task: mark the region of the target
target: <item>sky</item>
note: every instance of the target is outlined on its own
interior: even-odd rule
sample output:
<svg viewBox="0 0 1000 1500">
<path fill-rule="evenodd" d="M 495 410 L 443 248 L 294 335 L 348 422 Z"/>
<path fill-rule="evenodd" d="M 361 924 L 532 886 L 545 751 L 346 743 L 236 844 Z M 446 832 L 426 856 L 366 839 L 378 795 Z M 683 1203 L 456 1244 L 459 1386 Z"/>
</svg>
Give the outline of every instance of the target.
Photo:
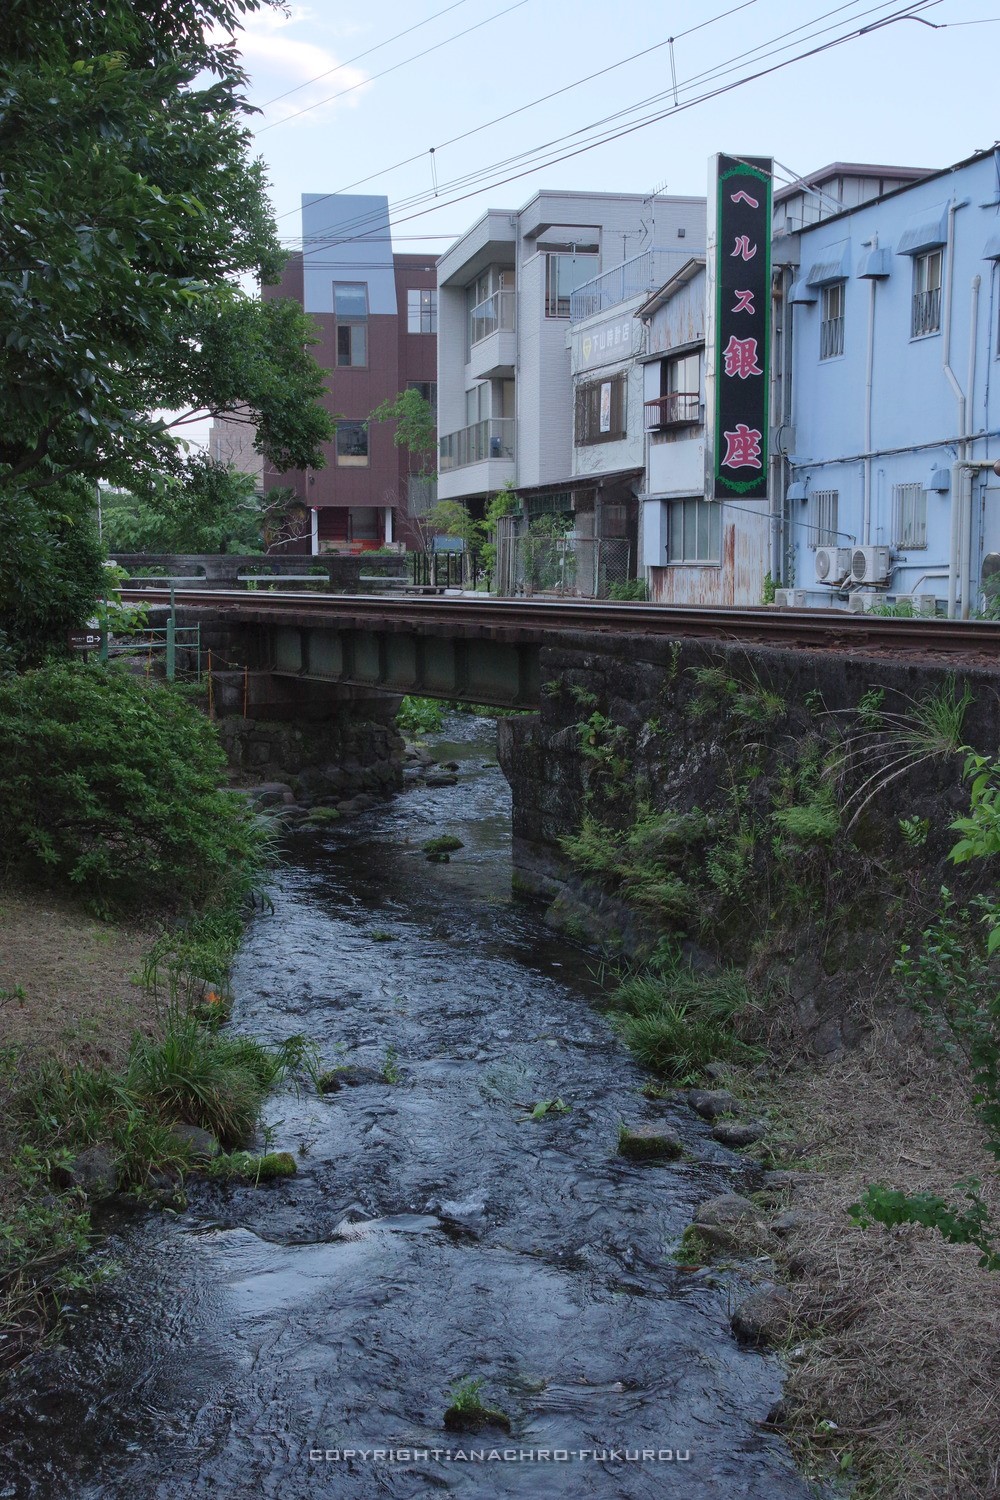
<svg viewBox="0 0 1000 1500">
<path fill-rule="evenodd" d="M 489 207 L 518 208 L 540 188 L 705 194 L 708 158 L 717 151 L 775 157 L 779 181 L 839 160 L 943 168 L 995 142 L 999 118 L 994 105 L 996 48 L 1000 43 L 1000 0 L 695 0 L 667 4 L 649 0 L 331 0 L 291 1 L 287 16 L 269 9 L 250 18 L 239 42 L 251 80 L 247 98 L 263 112 L 252 119 L 257 150 L 267 165 L 280 232 L 290 248 L 298 248 L 300 194 L 348 191 L 389 196 L 395 249 L 441 252 Z M 900 20 L 711 98 L 698 97 L 905 10 L 923 18 Z M 663 117 L 639 129 L 627 128 L 653 112 Z M 595 135 L 618 136 L 580 153 Z"/>
</svg>

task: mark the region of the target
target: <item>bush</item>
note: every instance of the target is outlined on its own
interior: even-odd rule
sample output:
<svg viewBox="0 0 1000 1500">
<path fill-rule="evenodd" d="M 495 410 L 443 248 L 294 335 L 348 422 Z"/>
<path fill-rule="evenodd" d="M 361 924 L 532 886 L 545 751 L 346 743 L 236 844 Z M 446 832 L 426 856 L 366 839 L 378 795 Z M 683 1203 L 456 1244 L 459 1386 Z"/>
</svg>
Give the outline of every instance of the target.
<svg viewBox="0 0 1000 1500">
<path fill-rule="evenodd" d="M 4 541 L 4 562 L 0 574 L 0 632 L 11 667 L 18 669 L 36 665 L 52 654 L 67 655 L 67 632 L 83 626 L 95 610 L 105 584 L 104 556 L 95 521 L 96 500 L 93 488 L 81 481 L 66 479 L 36 493 L 0 486 L 0 526 Z"/>
<path fill-rule="evenodd" d="M 175 690 L 96 666 L 70 662 L 52 664 L 0 682 L 0 844 L 4 868 L 57 886 L 82 888 L 93 907 L 202 908 L 241 880 L 248 881 L 263 853 L 263 830 L 241 799 L 217 787 L 226 763 L 213 726 Z"/>
<path fill-rule="evenodd" d="M 411 696 L 405 696 L 396 717 L 396 723 L 401 732 L 415 735 L 433 733 L 441 730 L 443 723 L 443 706 L 438 700 Z"/>
<path fill-rule="evenodd" d="M 609 1008 L 616 1013 L 616 1028 L 639 1061 L 664 1078 L 681 1082 L 697 1078 L 713 1059 L 747 1063 L 761 1055 L 751 1040 L 760 1036 L 763 1018 L 761 1009 L 739 972 L 729 971 L 701 975 L 675 961 L 657 965 L 642 973 L 628 975 L 609 998 Z"/>
</svg>

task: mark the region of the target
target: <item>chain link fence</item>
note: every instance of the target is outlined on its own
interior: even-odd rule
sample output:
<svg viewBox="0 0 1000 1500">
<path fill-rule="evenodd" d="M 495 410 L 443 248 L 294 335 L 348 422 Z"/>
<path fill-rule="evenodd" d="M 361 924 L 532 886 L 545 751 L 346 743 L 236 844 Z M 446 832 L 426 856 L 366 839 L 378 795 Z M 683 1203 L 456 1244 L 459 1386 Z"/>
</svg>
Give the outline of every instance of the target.
<svg viewBox="0 0 1000 1500">
<path fill-rule="evenodd" d="M 523 595 L 550 594 L 567 597 L 609 598 L 612 585 L 629 580 L 630 544 L 626 539 L 601 539 L 509 534 L 500 538 L 500 553 L 498 557 L 498 592 Z"/>
</svg>

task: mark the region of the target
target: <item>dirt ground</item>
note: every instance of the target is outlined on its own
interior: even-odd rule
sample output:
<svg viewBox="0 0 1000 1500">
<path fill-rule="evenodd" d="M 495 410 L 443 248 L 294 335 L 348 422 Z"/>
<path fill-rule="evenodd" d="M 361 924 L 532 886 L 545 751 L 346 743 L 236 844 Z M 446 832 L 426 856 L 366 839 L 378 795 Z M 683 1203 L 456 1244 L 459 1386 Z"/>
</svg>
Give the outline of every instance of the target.
<svg viewBox="0 0 1000 1500">
<path fill-rule="evenodd" d="M 911 1192 L 936 1192 L 954 1202 L 964 1202 L 956 1182 L 978 1177 L 995 1222 L 1000 1222 L 1000 1181 L 962 1082 L 918 1047 L 898 1042 L 890 1029 L 876 1025 L 862 1048 L 819 1068 L 797 1068 L 781 1081 L 785 1114 L 807 1163 L 816 1167 L 791 1200 L 802 1224 L 787 1238 L 787 1273 L 798 1316 L 786 1395 L 793 1432 L 807 1447 L 832 1454 L 848 1479 L 864 1476 L 854 1495 L 859 1500 L 982 1500 L 1000 1495 L 1000 1274 L 979 1268 L 976 1248 L 946 1243 L 936 1232 L 913 1226 L 857 1228 L 847 1211 L 868 1185 L 877 1183 Z"/>
<path fill-rule="evenodd" d="M 0 1046 L 13 1044 L 92 1063 L 116 1063 L 124 1057 L 134 1028 L 151 1029 L 152 1003 L 137 984 L 142 964 L 155 936 L 152 929 L 136 924 L 106 923 L 90 918 L 73 905 L 48 893 L 16 894 L 0 891 Z"/>
</svg>

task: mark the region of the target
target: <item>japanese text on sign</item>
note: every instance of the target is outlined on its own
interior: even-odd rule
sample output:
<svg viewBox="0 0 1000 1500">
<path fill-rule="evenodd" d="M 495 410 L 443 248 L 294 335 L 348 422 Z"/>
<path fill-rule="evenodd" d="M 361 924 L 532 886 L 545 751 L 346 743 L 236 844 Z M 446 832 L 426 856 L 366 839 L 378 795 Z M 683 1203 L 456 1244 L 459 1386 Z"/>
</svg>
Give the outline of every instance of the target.
<svg viewBox="0 0 1000 1500">
<path fill-rule="evenodd" d="M 770 331 L 770 261 L 772 160 L 764 158 L 717 157 L 714 332 L 716 381 L 713 471 L 710 482 L 710 497 L 766 498 Z"/>
</svg>

